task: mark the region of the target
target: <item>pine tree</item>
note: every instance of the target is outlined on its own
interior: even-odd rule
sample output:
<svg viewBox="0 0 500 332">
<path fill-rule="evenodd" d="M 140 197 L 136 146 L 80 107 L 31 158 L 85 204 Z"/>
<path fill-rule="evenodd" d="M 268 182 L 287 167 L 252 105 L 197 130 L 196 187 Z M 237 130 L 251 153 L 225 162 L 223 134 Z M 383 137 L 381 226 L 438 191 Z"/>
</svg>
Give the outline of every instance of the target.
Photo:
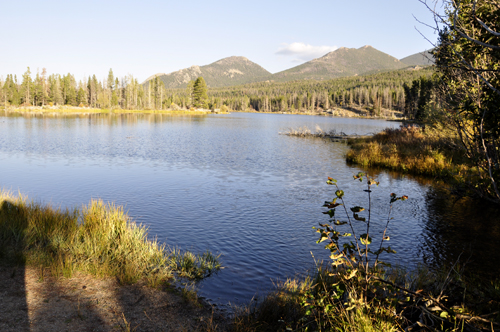
<svg viewBox="0 0 500 332">
<path fill-rule="evenodd" d="M 207 90 L 207 86 L 202 76 L 198 77 L 194 83 L 193 88 L 193 105 L 196 107 L 206 108 L 207 106 L 208 99 Z"/>
<path fill-rule="evenodd" d="M 29 66 L 23 76 L 23 81 L 21 85 L 22 102 L 25 104 L 30 105 L 32 100 L 32 85 L 33 85 L 31 77 L 31 72 Z"/>
</svg>

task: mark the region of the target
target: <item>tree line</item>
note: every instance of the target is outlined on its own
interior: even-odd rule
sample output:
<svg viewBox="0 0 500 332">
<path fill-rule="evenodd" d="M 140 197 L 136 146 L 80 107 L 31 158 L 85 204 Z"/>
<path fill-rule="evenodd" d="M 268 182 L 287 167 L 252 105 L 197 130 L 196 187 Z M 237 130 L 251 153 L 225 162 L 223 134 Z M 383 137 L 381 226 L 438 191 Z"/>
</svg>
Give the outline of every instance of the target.
<svg viewBox="0 0 500 332">
<path fill-rule="evenodd" d="M 144 85 L 140 84 L 131 74 L 122 78 L 115 77 L 111 68 L 107 78 L 99 81 L 95 75 L 90 76 L 86 79 L 77 82 L 73 74 L 62 75 L 56 74 L 48 75 L 45 67 L 41 73 L 37 72 L 33 80 L 29 66 L 20 81 L 15 75 L 7 75 L 6 80 L 0 79 L 0 104 L 7 106 L 31 106 L 62 105 L 99 108 L 148 109 L 161 109 L 166 107 L 162 102 L 166 92 L 162 81 L 156 78 Z"/>
<path fill-rule="evenodd" d="M 207 89 L 203 78 L 191 81 L 186 89 L 166 89 L 160 77 L 154 77 L 141 85 L 132 75 L 121 78 L 114 77 L 111 68 L 106 79 L 100 81 L 93 75 L 77 82 L 72 74 L 62 75 L 56 74 L 48 75 L 45 68 L 33 78 L 29 67 L 20 80 L 15 75 L 7 75 L 5 80 L 0 80 L 0 104 L 7 106 L 34 106 L 57 105 L 81 106 L 97 108 L 144 109 L 170 109 L 200 107 L 215 109 L 224 106 L 235 111 L 288 112 L 305 112 L 325 110 L 337 107 L 366 109 L 376 113 L 383 109 L 401 111 L 410 117 L 415 117 L 418 106 L 415 100 L 421 99 L 423 85 L 419 82 L 429 82 L 434 69 L 402 70 L 362 76 L 348 77 L 322 81 L 262 82 L 230 87 Z"/>
</svg>

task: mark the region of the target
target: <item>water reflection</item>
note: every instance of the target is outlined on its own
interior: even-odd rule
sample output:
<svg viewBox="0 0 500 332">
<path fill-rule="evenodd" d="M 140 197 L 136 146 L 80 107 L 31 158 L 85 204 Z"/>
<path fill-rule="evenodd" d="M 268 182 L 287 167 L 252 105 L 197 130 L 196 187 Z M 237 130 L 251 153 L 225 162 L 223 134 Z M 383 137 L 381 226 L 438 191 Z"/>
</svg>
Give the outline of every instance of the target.
<svg viewBox="0 0 500 332">
<path fill-rule="evenodd" d="M 449 266 L 458 260 L 461 265 L 465 264 L 466 272 L 487 277 L 497 277 L 500 273 L 500 267 L 498 263 L 500 259 L 500 225 L 499 221 L 500 213 L 500 208 L 486 201 L 469 198 L 460 198 L 452 195 L 444 187 L 430 187 L 426 195 L 427 215 L 424 221 L 424 226 L 422 234 L 423 242 L 420 249 L 425 264 L 436 269 Z"/>
</svg>

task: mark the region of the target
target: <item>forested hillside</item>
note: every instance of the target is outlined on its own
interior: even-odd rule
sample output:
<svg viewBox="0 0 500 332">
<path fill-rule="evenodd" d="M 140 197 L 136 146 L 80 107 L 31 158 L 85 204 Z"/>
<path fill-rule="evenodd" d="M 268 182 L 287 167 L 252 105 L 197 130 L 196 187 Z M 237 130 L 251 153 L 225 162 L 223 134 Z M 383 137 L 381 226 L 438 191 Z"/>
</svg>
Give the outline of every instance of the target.
<svg viewBox="0 0 500 332">
<path fill-rule="evenodd" d="M 355 76 L 321 81 L 311 80 L 276 83 L 272 82 L 263 82 L 231 87 L 208 89 L 209 106 L 214 108 L 224 104 L 231 109 L 244 111 L 251 110 L 266 112 L 306 112 L 331 109 L 335 107 L 365 109 L 377 113 L 382 108 L 390 110 L 414 112 L 414 105 L 409 104 L 417 99 L 421 95 L 421 77 L 426 83 L 433 74 L 433 68 L 417 70 L 400 70 L 362 76 Z M 188 96 L 185 90 L 166 90 L 167 99 L 172 102 L 183 104 Z"/>
</svg>

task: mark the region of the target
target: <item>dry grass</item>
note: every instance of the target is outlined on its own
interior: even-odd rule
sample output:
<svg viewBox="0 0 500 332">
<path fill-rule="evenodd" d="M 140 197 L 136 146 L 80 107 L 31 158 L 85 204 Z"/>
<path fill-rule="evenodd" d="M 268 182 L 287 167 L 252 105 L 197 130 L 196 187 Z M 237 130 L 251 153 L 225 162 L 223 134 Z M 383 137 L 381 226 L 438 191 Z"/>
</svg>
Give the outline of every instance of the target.
<svg viewBox="0 0 500 332">
<path fill-rule="evenodd" d="M 302 137 L 320 137 L 343 136 L 347 136 L 344 132 L 333 129 L 327 132 L 321 129 L 319 125 L 316 125 L 315 130 L 316 131 L 312 131 L 306 126 L 304 126 L 296 128 L 289 128 L 282 132 L 279 133 L 283 135 Z"/>
<path fill-rule="evenodd" d="M 274 291 L 268 294 L 260 303 L 241 308 L 235 317 L 233 324 L 233 330 L 238 332 L 305 331 L 335 331 L 356 332 L 361 331 L 372 332 L 379 331 L 397 331 L 396 319 L 390 308 L 374 304 L 367 305 L 361 304 L 356 304 L 350 309 L 341 301 L 334 298 L 331 287 L 337 285 L 326 270 L 320 269 L 315 278 L 308 277 L 303 280 L 291 279 L 277 285 Z M 355 291 L 351 289 L 351 299 L 355 297 Z"/>
<path fill-rule="evenodd" d="M 58 276 L 71 277 L 75 271 L 82 271 L 97 276 L 114 276 L 123 284 L 132 284 L 144 278 L 150 285 L 154 286 L 177 275 L 190 278 L 202 278 L 219 269 L 220 265 L 218 258 L 208 253 L 200 255 L 168 249 L 163 245 L 147 237 L 147 228 L 132 221 L 122 208 L 96 199 L 80 209 L 66 210 L 56 209 L 33 202 L 21 195 L 17 197 L 5 192 L 0 192 L 0 259 L 17 265 L 22 264 L 39 267 L 43 272 Z M 182 264 L 185 260 L 190 263 Z"/>
<path fill-rule="evenodd" d="M 443 128 L 430 128 L 424 129 L 414 126 L 403 126 L 397 129 L 388 128 L 370 138 L 356 139 L 350 140 L 351 149 L 346 156 L 347 161 L 366 166 L 384 167 L 389 169 L 411 173 L 444 178 L 463 178 L 470 169 L 467 164 L 463 151 L 461 151 L 458 139 L 454 133 Z"/>
<path fill-rule="evenodd" d="M 340 331 L 344 332 L 413 331 L 491 331 L 490 327 L 495 326 L 494 331 L 500 326 L 497 322 L 500 317 L 500 282 L 497 280 L 485 285 L 477 279 L 465 279 L 462 272 L 454 267 L 431 272 L 424 266 L 410 272 L 400 268 L 393 268 L 376 272 L 381 279 L 410 291 L 409 293 L 383 283 L 375 283 L 368 299 L 363 299 L 358 295 L 363 292 L 355 281 L 345 284 L 336 279 L 335 270 L 319 268 L 315 279 L 307 278 L 301 282 L 296 279 L 280 284 L 258 304 L 253 304 L 240 310 L 233 321 L 233 330 L 238 332 L 295 331 Z M 439 315 L 442 311 L 435 311 L 435 301 L 439 297 L 447 306 L 448 316 Z M 344 295 L 339 297 L 339 291 Z"/>
</svg>

